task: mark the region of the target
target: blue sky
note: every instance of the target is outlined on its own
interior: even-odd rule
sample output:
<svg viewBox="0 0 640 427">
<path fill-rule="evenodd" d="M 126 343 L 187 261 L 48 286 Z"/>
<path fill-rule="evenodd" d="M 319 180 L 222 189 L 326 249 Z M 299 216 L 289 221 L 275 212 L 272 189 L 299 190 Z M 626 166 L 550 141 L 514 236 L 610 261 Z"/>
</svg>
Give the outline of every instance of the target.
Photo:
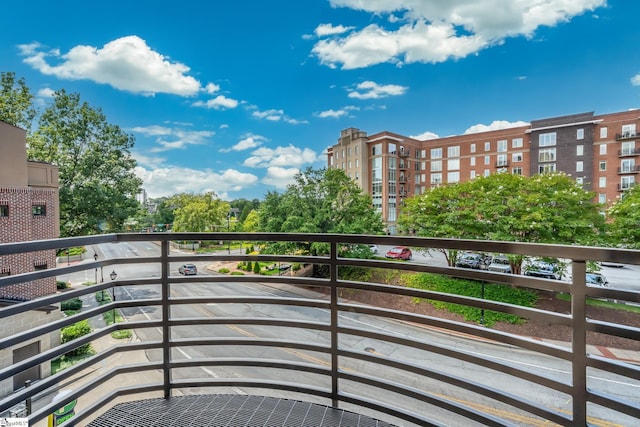
<svg viewBox="0 0 640 427">
<path fill-rule="evenodd" d="M 64 89 L 104 112 L 108 120 L 137 138 L 133 154 L 138 162 L 137 171 L 150 197 L 214 191 L 225 200 L 263 198 L 268 191 L 283 191 L 295 173 L 310 166 L 318 168 L 326 166 L 325 148 L 335 144 L 341 130 L 353 126 L 372 134 L 386 130 L 423 139 L 521 124 L 535 119 L 591 111 L 602 114 L 640 107 L 640 33 L 635 22 L 640 15 L 640 2 L 625 0 L 356 0 L 120 1 L 37 1 L 3 3 L 3 24 L 0 30 L 0 69 L 24 78 L 42 106 L 49 102 L 53 90 Z"/>
</svg>

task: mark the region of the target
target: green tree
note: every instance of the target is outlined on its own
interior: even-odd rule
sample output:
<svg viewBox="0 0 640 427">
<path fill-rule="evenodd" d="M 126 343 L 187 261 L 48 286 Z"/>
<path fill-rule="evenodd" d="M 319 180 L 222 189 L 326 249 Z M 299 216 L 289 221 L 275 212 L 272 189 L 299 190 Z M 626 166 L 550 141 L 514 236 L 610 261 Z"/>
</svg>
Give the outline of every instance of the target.
<svg viewBox="0 0 640 427">
<path fill-rule="evenodd" d="M 259 222 L 259 214 L 257 210 L 251 210 L 245 218 L 242 224 L 242 231 L 249 232 L 254 232 L 258 230 Z"/>
<path fill-rule="evenodd" d="M 229 203 L 221 200 L 215 193 L 211 192 L 203 195 L 193 195 L 184 193 L 171 197 L 171 203 L 176 207 L 174 211 L 174 223 L 173 230 L 180 232 L 202 232 L 219 230 L 226 231 L 227 222 L 227 218 L 230 208 Z"/>
<path fill-rule="evenodd" d="M 293 184 L 289 185 L 285 193 L 269 192 L 260 206 L 258 226 L 260 231 L 273 232 L 364 234 L 383 234 L 383 223 L 381 217 L 372 206 L 371 197 L 365 193 L 340 169 L 325 169 L 315 170 L 310 168 L 295 175 Z M 313 253 L 326 253 L 328 248 L 315 244 L 312 248 L 307 248 Z"/>
<path fill-rule="evenodd" d="M 134 144 L 134 137 L 125 133 L 117 126 L 107 123 L 106 118 L 101 111 L 81 102 L 78 94 L 67 94 L 63 89 L 55 93 L 53 103 L 43 113 L 39 122 L 39 128 L 29 139 L 29 158 L 58 165 L 60 184 L 59 188 L 61 233 L 64 237 L 121 231 L 127 218 L 135 214 L 138 204 L 135 199 L 142 182 L 134 173 L 136 163 L 129 153 Z"/>
<path fill-rule="evenodd" d="M 33 105 L 33 101 L 34 97 L 31 93 L 23 78 L 16 79 L 15 73 L 9 72 L 2 72 L 0 75 L 0 119 L 10 124 L 28 131 L 31 129 L 32 124 L 37 112 Z"/>
<path fill-rule="evenodd" d="M 398 222 L 404 230 L 414 230 L 418 235 L 445 238 L 458 238 L 562 244 L 593 244 L 599 241 L 604 223 L 599 206 L 593 202 L 594 193 L 582 189 L 573 179 L 563 174 L 546 174 L 529 177 L 507 174 L 496 174 L 463 183 L 435 188 L 422 195 L 407 199 Z M 521 271 L 522 257 L 511 256 L 512 269 L 516 274 Z M 456 253 L 448 258 L 449 265 L 454 265 Z"/>
<path fill-rule="evenodd" d="M 610 220 L 608 227 L 610 242 L 613 246 L 621 246 L 632 249 L 640 249 L 640 186 L 636 185 L 624 193 L 622 197 L 619 199 L 608 209 L 607 214 Z"/>
</svg>

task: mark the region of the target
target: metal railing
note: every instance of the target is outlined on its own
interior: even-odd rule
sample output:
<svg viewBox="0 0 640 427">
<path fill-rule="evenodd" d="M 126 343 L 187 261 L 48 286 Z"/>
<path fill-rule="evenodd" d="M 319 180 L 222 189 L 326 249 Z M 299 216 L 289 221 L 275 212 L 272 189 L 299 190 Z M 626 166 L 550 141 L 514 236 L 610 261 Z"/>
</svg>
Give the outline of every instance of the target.
<svg viewBox="0 0 640 427">
<path fill-rule="evenodd" d="M 149 253 L 136 256 L 134 248 L 115 258 L 89 259 L 82 263 L 0 278 L 0 289 L 48 277 L 79 274 L 93 277 L 98 268 L 119 271 L 118 278 L 33 300 L 5 304 L 0 311 L 3 326 L 75 297 L 88 298 L 109 288 L 116 300 L 1 337 L 0 355 L 6 363 L 0 367 L 0 384 L 27 370 L 48 365 L 78 347 L 91 343 L 97 353 L 80 363 L 40 379 L 0 399 L 0 414 L 26 401 L 33 405 L 29 425 L 43 421 L 55 410 L 79 398 L 76 422 L 91 419 L 118 400 L 151 396 L 169 398 L 177 393 L 229 391 L 236 393 L 262 393 L 320 399 L 336 407 L 358 408 L 375 416 L 420 425 L 444 424 L 487 425 L 584 425 L 595 420 L 625 424 L 640 417 L 640 368 L 634 363 L 590 353 L 587 333 L 609 334 L 640 343 L 640 328 L 586 317 L 587 298 L 640 304 L 640 293 L 630 290 L 585 285 L 587 260 L 640 265 L 640 251 L 541 244 L 360 235 L 251 233 L 151 233 L 143 234 L 117 234 L 0 245 L 0 256 L 80 246 L 113 244 L 150 246 Z M 345 271 L 355 268 L 379 272 L 386 277 L 402 274 L 429 273 L 479 281 L 489 283 L 571 295 L 571 313 L 558 313 L 484 299 L 371 281 L 345 280 Z M 549 327 L 570 327 L 572 342 L 558 343 L 501 331 L 477 324 L 356 302 L 360 292 L 421 301 L 435 301 L 506 313 L 525 319 L 548 322 Z M 415 260 L 420 250 L 438 251 L 444 249 L 463 250 L 537 257 L 555 257 L 571 261 L 572 282 L 441 266 Z M 315 276 L 235 274 L 218 273 L 178 276 L 176 264 L 190 262 L 213 264 L 229 261 L 283 263 L 316 269 Z M 10 362 L 13 349 L 34 341 L 49 342 L 65 327 L 116 310 L 124 315 L 121 322 L 98 328 L 86 335 L 64 344 L 46 346 L 28 359 Z M 230 241 L 257 246 L 266 241 L 289 245 L 288 255 L 247 253 L 241 249 L 199 255 L 171 250 L 171 241 Z M 411 262 L 340 257 L 341 250 L 367 244 L 409 246 L 415 253 Z M 324 244 L 329 254 L 320 256 L 298 255 L 298 248 Z M 600 387 L 600 377 L 612 378 L 605 384 L 626 383 L 635 394 L 622 396 L 616 387 Z M 112 332 L 132 329 L 135 339 L 122 343 L 109 339 Z M 51 396 L 62 389 L 69 392 L 53 402 Z M 553 403 L 539 400 L 550 396 Z"/>
</svg>

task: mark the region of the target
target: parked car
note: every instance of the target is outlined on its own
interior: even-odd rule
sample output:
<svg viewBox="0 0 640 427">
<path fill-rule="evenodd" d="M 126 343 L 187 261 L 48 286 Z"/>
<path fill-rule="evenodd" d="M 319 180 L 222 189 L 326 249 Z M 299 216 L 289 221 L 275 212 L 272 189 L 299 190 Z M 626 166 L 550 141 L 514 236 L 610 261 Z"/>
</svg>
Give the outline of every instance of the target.
<svg viewBox="0 0 640 427">
<path fill-rule="evenodd" d="M 187 275 L 196 275 L 197 273 L 197 269 L 196 265 L 192 264 L 184 264 L 180 266 L 179 265 L 178 271 L 180 274 Z"/>
<path fill-rule="evenodd" d="M 409 248 L 401 246 L 396 246 L 389 250 L 385 255 L 386 258 L 398 259 L 407 260 L 411 260 L 412 256 L 412 252 Z"/>
<path fill-rule="evenodd" d="M 554 264 L 546 262 L 540 261 L 535 261 L 525 268 L 524 274 L 528 276 L 544 278 L 556 280 L 560 280 L 562 278 L 557 268 Z"/>
<path fill-rule="evenodd" d="M 369 244 L 368 246 L 371 251 L 373 254 L 377 254 L 378 253 L 378 249 L 377 245 L 373 244 Z"/>
<path fill-rule="evenodd" d="M 462 268 L 481 269 L 485 269 L 489 265 L 491 261 L 491 257 L 481 254 L 468 252 L 461 255 L 454 266 Z"/>
<path fill-rule="evenodd" d="M 587 272 L 586 275 L 586 283 L 590 285 L 604 286 L 608 286 L 608 281 L 604 275 L 600 273 L 591 272 Z"/>
<path fill-rule="evenodd" d="M 512 273 L 510 262 L 508 258 L 504 256 L 497 256 L 492 259 L 491 264 L 487 268 L 488 271 L 492 271 L 497 272 L 509 274 Z"/>
</svg>

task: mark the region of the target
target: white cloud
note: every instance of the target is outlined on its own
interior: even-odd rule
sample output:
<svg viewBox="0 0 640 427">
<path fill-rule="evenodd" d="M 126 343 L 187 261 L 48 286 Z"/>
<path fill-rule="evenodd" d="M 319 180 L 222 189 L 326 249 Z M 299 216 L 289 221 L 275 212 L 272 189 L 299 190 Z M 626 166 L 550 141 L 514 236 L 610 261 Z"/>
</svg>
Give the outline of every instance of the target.
<svg viewBox="0 0 640 427">
<path fill-rule="evenodd" d="M 155 141 L 159 146 L 150 149 L 150 152 L 160 152 L 175 149 L 183 149 L 190 145 L 201 145 L 207 143 L 208 139 L 214 136 L 216 132 L 210 131 L 191 131 L 178 128 L 173 128 L 155 125 L 147 127 L 136 127 L 129 129 L 133 132 L 141 134 L 150 137 L 156 137 Z"/>
<path fill-rule="evenodd" d="M 411 138 L 422 141 L 441 138 L 439 136 L 439 135 L 429 131 L 427 131 L 415 136 L 410 136 Z"/>
<path fill-rule="evenodd" d="M 381 85 L 372 81 L 365 81 L 358 84 L 355 89 L 351 90 L 348 94 L 348 97 L 358 99 L 377 99 L 392 96 L 397 96 L 405 94 L 408 88 L 408 87 L 393 84 Z"/>
<path fill-rule="evenodd" d="M 254 135 L 252 134 L 247 136 L 242 139 L 237 143 L 229 148 L 219 150 L 220 152 L 241 151 L 257 147 L 267 140 L 266 138 L 260 135 Z"/>
<path fill-rule="evenodd" d="M 429 63 L 442 62 L 452 58 L 462 58 L 493 45 L 502 43 L 506 38 L 521 36 L 532 37 L 540 26 L 554 26 L 560 23 L 570 21 L 573 17 L 606 5 L 606 0 L 539 0 L 535 1 L 493 0 L 429 0 L 330 0 L 332 7 L 344 7 L 365 12 L 378 17 L 388 16 L 387 21 L 392 25 L 391 29 L 386 29 L 375 24 L 356 30 L 338 25 L 322 24 L 323 29 L 344 28 L 346 33 L 326 31 L 327 38 L 317 42 L 312 51 L 322 63 L 333 68 L 340 66 L 344 69 L 360 68 L 386 62 L 398 64 L 418 62 Z"/>
<path fill-rule="evenodd" d="M 321 24 L 316 27 L 315 32 L 316 36 L 321 37 L 331 35 L 340 34 L 344 33 L 353 29 L 355 27 L 346 27 L 341 25 L 335 26 L 331 24 Z"/>
<path fill-rule="evenodd" d="M 512 122 L 500 120 L 496 120 L 489 125 L 477 124 L 472 126 L 465 130 L 464 134 L 469 134 L 490 131 L 517 127 L 526 126 L 530 124 L 528 122 L 520 121 Z"/>
<path fill-rule="evenodd" d="M 230 98 L 228 98 L 222 95 L 218 95 L 216 98 L 206 101 L 196 101 L 191 105 L 198 107 L 204 107 L 210 109 L 216 109 L 216 110 L 237 108 L 238 104 L 238 101 Z"/>
<path fill-rule="evenodd" d="M 198 194 L 213 191 L 224 199 L 229 191 L 237 192 L 252 186 L 258 182 L 258 177 L 252 174 L 244 173 L 231 169 L 218 172 L 210 170 L 197 170 L 181 167 L 168 166 L 155 168 L 147 168 L 138 166 L 135 170 L 136 175 L 143 181 L 143 186 L 151 198 L 155 198 L 184 192 Z"/>
<path fill-rule="evenodd" d="M 201 89 L 199 81 L 187 74 L 191 68 L 181 63 L 171 61 L 166 57 L 152 50 L 143 39 L 133 35 L 114 40 L 106 44 L 101 48 L 84 45 L 79 45 L 72 48 L 65 54 L 56 49 L 44 51 L 38 43 L 18 46 L 25 57 L 23 61 L 44 74 L 68 80 L 89 80 L 108 85 L 120 90 L 148 95 L 164 93 L 186 96 L 196 95 Z M 49 65 L 49 59 L 58 63 L 58 65 Z"/>
<path fill-rule="evenodd" d="M 631 78 L 631 81 L 632 85 L 636 86 L 640 86 L 640 74 L 638 74 Z"/>
<path fill-rule="evenodd" d="M 318 118 L 338 118 L 349 115 L 347 111 L 343 109 L 338 110 L 328 109 L 330 110 L 323 111 L 316 114 Z"/>
<path fill-rule="evenodd" d="M 262 111 L 257 110 L 252 113 L 252 116 L 256 118 L 274 122 L 283 121 L 290 124 L 302 124 L 309 123 L 305 120 L 301 120 L 293 119 L 286 115 L 282 109 L 272 109 L 268 110 Z M 254 106 L 250 108 L 255 108 Z"/>
<path fill-rule="evenodd" d="M 273 149 L 265 147 L 261 147 L 253 151 L 251 156 L 244 161 L 243 165 L 254 168 L 283 167 L 295 168 L 307 164 L 313 163 L 321 159 L 313 150 L 306 148 L 299 148 L 292 145 L 285 147 L 277 147 Z"/>
<path fill-rule="evenodd" d="M 220 90 L 220 86 L 212 83 L 208 83 L 205 87 L 204 89 L 206 93 L 211 94 L 213 94 L 219 91 Z"/>
<path fill-rule="evenodd" d="M 52 89 L 48 88 L 42 88 L 44 89 L 40 89 L 37 93 L 38 97 L 43 98 L 53 98 L 55 93 L 56 92 Z"/>
<path fill-rule="evenodd" d="M 267 170 L 267 175 L 260 181 L 265 184 L 274 186 L 279 189 L 286 189 L 288 185 L 292 184 L 294 181 L 294 176 L 301 171 L 296 168 L 270 167 Z"/>
</svg>

